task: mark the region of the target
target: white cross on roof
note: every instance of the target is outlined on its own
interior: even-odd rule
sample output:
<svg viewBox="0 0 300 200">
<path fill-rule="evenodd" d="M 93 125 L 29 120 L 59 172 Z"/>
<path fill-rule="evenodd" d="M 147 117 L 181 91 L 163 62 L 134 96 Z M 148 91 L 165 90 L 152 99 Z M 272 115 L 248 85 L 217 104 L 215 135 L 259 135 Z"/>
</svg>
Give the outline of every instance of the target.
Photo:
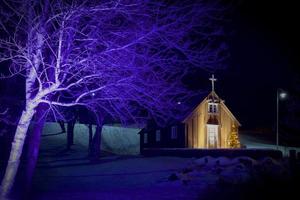
<svg viewBox="0 0 300 200">
<path fill-rule="evenodd" d="M 212 91 L 214 91 L 214 82 L 218 80 L 214 77 L 214 75 L 213 73 L 211 78 L 208 79 L 212 82 Z"/>
</svg>

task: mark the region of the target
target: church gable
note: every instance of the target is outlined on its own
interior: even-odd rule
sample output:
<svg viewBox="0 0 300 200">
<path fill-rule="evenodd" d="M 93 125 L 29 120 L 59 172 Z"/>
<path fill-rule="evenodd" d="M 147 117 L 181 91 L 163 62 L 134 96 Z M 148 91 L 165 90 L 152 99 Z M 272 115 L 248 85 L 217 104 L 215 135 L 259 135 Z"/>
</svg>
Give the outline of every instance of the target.
<svg viewBox="0 0 300 200">
<path fill-rule="evenodd" d="M 187 146 L 193 148 L 229 148 L 228 139 L 234 127 L 240 126 L 240 123 L 230 111 L 224 103 L 224 101 L 218 96 L 214 90 L 214 83 L 216 80 L 212 74 L 212 78 L 208 79 L 212 81 L 212 91 L 208 95 L 183 121 L 186 126 Z"/>
<path fill-rule="evenodd" d="M 237 126 L 241 126 L 240 122 L 239 122 L 233 114 L 225 104 L 223 100 L 217 95 L 215 91 L 213 91 L 209 93 L 207 97 L 203 99 L 203 100 L 187 117 L 181 122 L 186 123 L 193 117 L 193 116 L 201 114 L 205 114 L 205 112 L 211 113 L 214 112 L 220 112 L 222 108 L 234 122 L 235 121 Z M 203 109 L 204 106 L 207 109 Z"/>
</svg>

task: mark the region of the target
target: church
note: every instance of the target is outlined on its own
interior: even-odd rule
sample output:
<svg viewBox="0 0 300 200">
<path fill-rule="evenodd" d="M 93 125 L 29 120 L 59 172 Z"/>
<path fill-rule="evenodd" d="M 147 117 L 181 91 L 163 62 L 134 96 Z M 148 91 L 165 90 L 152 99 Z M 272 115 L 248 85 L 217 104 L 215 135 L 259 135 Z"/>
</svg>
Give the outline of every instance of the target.
<svg viewBox="0 0 300 200">
<path fill-rule="evenodd" d="M 142 129 L 139 133 L 140 135 L 140 139 L 141 151 L 146 148 L 203 148 L 207 149 L 226 148 L 240 148 L 240 144 L 238 134 L 238 129 L 241 125 L 239 122 L 225 104 L 223 100 L 216 94 L 214 85 L 217 80 L 213 74 L 210 79 L 212 86 L 212 90 L 192 112 L 188 114 L 182 122 L 178 123 L 170 124 L 170 126 L 164 127 L 157 127 L 153 126 Z"/>
<path fill-rule="evenodd" d="M 186 147 L 193 148 L 229 148 L 234 146 L 232 143 L 233 137 L 238 137 L 238 127 L 242 125 L 239 122 L 227 107 L 224 102 L 216 93 L 214 89 L 214 83 L 216 80 L 213 74 L 211 79 L 212 83 L 212 90 L 206 98 L 182 121 L 185 125 L 186 143 Z M 239 147 L 237 143 L 235 146 Z M 239 143 L 238 141 L 235 142 Z M 234 136 L 231 135 L 234 134 Z"/>
</svg>

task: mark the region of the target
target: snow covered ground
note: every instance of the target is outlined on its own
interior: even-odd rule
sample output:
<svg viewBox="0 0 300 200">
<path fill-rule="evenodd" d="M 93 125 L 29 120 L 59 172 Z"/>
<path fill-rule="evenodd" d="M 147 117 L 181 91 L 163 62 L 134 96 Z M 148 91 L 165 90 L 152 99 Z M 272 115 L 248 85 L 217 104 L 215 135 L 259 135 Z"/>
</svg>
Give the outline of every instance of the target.
<svg viewBox="0 0 300 200">
<path fill-rule="evenodd" d="M 244 133 L 239 135 L 240 138 L 240 142 L 245 145 L 246 145 L 246 148 L 251 149 L 277 149 L 276 143 L 275 142 L 271 142 L 268 140 L 264 139 L 261 137 L 257 137 L 256 134 L 258 133 L 251 134 L 251 132 L 247 132 L 245 135 Z M 283 146 L 278 146 L 278 150 L 282 151 L 282 152 L 284 156 L 288 156 L 289 154 L 289 150 L 295 150 L 298 152 L 300 152 L 300 148 Z"/>
<path fill-rule="evenodd" d="M 76 125 L 75 130 L 74 144 L 71 150 L 66 151 L 66 133 L 61 133 L 58 125 L 54 123 L 48 123 L 45 127 L 41 142 L 41 147 L 37 170 L 34 177 L 33 190 L 33 199 L 120 199 L 196 199 L 199 195 L 199 188 L 206 187 L 209 182 L 216 182 L 213 177 L 195 187 L 195 185 L 185 185 L 184 187 L 180 181 L 174 181 L 170 182 L 168 179 L 170 175 L 183 169 L 192 163 L 192 158 L 160 157 L 145 158 L 138 155 L 124 155 L 106 154 L 97 161 L 90 161 L 87 156 L 88 130 L 84 125 Z M 104 126 L 102 144 L 105 150 L 117 153 L 121 152 L 124 154 L 137 154 L 139 147 L 138 129 L 122 129 L 118 127 L 114 127 Z M 124 151 L 129 146 L 130 151 Z"/>
<path fill-rule="evenodd" d="M 103 128 L 101 146 L 103 150 L 113 153 L 117 154 L 128 155 L 138 155 L 140 146 L 140 139 L 138 133 L 141 129 L 128 127 L 124 128 L 117 125 L 105 125 Z M 46 123 L 44 128 L 42 137 L 41 146 L 42 151 L 47 151 L 53 153 L 51 150 L 59 152 L 65 150 L 66 146 L 66 140 L 67 136 L 66 133 L 61 133 L 61 129 L 58 123 Z M 74 144 L 73 149 L 75 149 L 78 153 L 83 154 L 87 154 L 89 136 L 88 131 L 88 127 L 83 124 L 76 124 L 74 130 Z M 93 131 L 96 129 L 93 127 Z"/>
<path fill-rule="evenodd" d="M 258 184 L 264 184 L 263 177 L 271 177 L 275 180 L 285 181 L 289 179 L 289 172 L 285 166 L 285 162 L 279 162 L 270 158 L 256 160 L 246 157 L 241 157 L 230 159 L 223 157 L 216 158 L 208 157 L 204 157 L 199 159 L 191 158 L 165 157 L 141 157 L 107 156 L 94 163 L 89 162 L 84 158 L 80 162 L 71 160 L 64 160 L 48 161 L 48 165 L 40 166 L 37 170 L 34 178 L 33 193 L 32 199 L 45 200 L 60 199 L 64 200 L 71 199 L 122 199 L 141 199 L 145 200 L 150 199 L 180 199 L 184 200 L 203 199 L 210 199 L 209 196 L 214 194 L 213 192 L 220 184 L 232 186 L 238 188 L 239 185 L 254 181 Z"/>
<path fill-rule="evenodd" d="M 90 161 L 87 156 L 88 131 L 86 126 L 80 124 L 75 126 L 74 144 L 70 150 L 66 151 L 66 133 L 60 133 L 60 127 L 55 123 L 47 123 L 44 130 L 41 142 L 41 147 L 38 165 L 34 178 L 33 191 L 33 199 L 84 199 L 124 199 L 161 199 L 161 197 L 175 197 L 181 199 L 197 198 L 199 188 L 182 187 L 181 184 L 166 185 L 163 183 L 168 182 L 168 178 L 172 173 L 182 169 L 190 163 L 192 159 L 186 158 L 163 157 L 149 158 L 145 158 L 134 154 L 138 154 L 139 146 L 139 140 L 138 129 L 130 128 L 125 129 L 119 127 L 105 126 L 102 135 L 103 137 L 102 142 L 103 150 L 115 153 L 127 154 L 125 155 L 117 155 L 104 153 L 102 158 L 97 161 Z"/>
<path fill-rule="evenodd" d="M 46 167 L 38 168 L 35 175 L 34 182 L 34 192 L 38 193 L 36 199 L 82 199 L 84 195 L 88 199 L 162 199 L 162 197 L 177 197 L 183 196 L 183 199 L 196 198 L 199 192 L 192 188 L 184 187 L 180 184 L 169 185 L 165 185 L 171 173 L 175 172 L 185 167 L 188 163 L 190 159 L 166 157 L 147 158 L 137 157 L 110 157 L 101 158 L 97 163 L 87 163 L 87 160 L 82 159 L 80 164 L 77 160 L 73 165 L 71 160 L 60 161 Z"/>
<path fill-rule="evenodd" d="M 255 160 L 245 157 L 230 159 L 223 157 L 216 158 L 206 157 L 198 159 L 194 158 L 166 157 L 144 157 L 137 155 L 125 155 L 105 154 L 97 161 L 90 161 L 87 156 L 87 128 L 83 125 L 76 125 L 75 140 L 75 144 L 70 151 L 66 151 L 66 135 L 60 133 L 59 127 L 54 124 L 47 124 L 41 142 L 41 150 L 38 165 L 33 182 L 33 191 L 31 199 L 36 200 L 65 200 L 69 199 L 80 200 L 107 199 L 111 200 L 116 199 L 141 199 L 145 200 L 150 199 L 176 199 L 180 200 L 191 199 L 211 199 L 220 184 L 232 185 L 233 190 L 237 190 L 238 186 L 247 182 L 264 183 L 259 177 L 275 177 L 279 180 L 285 180 L 289 178 L 289 173 L 287 170 L 285 162 L 279 162 L 270 158 L 266 158 L 261 160 Z M 133 135 L 126 139 L 121 139 L 121 133 L 120 136 L 107 136 L 103 143 L 106 149 L 113 147 L 119 151 L 130 143 L 134 143 L 136 149 L 139 141 L 135 136 L 138 129 L 132 129 Z M 269 147 L 250 137 L 243 137 L 242 140 L 249 148 L 265 147 Z M 104 132 L 104 136 L 110 132 L 121 132 L 120 128 L 107 126 Z M 215 195 L 218 200 L 224 193 Z M 118 142 L 124 143 L 118 146 Z"/>
</svg>

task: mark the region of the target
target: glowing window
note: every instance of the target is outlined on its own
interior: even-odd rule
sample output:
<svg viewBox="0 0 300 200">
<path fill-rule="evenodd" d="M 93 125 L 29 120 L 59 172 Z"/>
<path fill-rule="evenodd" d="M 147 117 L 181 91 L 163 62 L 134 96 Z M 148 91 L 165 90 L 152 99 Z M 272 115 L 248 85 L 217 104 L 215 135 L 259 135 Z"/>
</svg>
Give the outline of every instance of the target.
<svg viewBox="0 0 300 200">
<path fill-rule="evenodd" d="M 216 125 L 207 125 L 207 141 L 208 147 L 212 147 L 215 148 L 217 147 L 218 139 L 218 126 Z"/>
</svg>

